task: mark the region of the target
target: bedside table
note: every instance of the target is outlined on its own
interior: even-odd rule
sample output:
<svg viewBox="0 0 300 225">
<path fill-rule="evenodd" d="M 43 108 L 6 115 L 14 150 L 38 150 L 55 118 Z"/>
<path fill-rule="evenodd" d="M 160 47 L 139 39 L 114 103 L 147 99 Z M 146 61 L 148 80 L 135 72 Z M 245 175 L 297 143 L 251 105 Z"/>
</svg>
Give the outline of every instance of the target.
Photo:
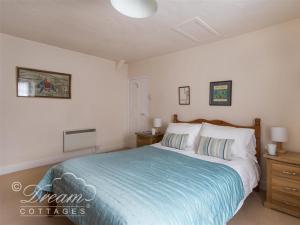
<svg viewBox="0 0 300 225">
<path fill-rule="evenodd" d="M 137 139 L 137 147 L 140 147 L 145 145 L 149 145 L 157 143 L 161 141 L 164 135 L 163 133 L 155 134 L 157 135 L 152 135 L 151 133 L 147 133 L 139 132 L 140 133 L 136 133 Z"/>
<path fill-rule="evenodd" d="M 284 154 L 280 154 L 276 156 L 272 156 L 265 153 L 264 156 L 267 162 L 267 196 L 266 200 L 264 204 L 266 207 L 281 211 L 300 218 L 300 153 L 292 152 L 287 152 Z"/>
</svg>

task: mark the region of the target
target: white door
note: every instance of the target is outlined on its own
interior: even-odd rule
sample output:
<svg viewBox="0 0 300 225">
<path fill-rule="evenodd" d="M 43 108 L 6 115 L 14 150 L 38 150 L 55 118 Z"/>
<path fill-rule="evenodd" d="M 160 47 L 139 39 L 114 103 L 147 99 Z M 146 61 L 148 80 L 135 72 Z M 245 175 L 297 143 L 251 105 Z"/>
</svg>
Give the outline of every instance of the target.
<svg viewBox="0 0 300 225">
<path fill-rule="evenodd" d="M 149 83 L 148 78 L 144 77 L 134 77 L 136 78 L 131 78 L 129 81 L 129 126 L 130 134 L 132 135 L 136 132 L 138 132 L 145 131 L 149 129 Z"/>
</svg>

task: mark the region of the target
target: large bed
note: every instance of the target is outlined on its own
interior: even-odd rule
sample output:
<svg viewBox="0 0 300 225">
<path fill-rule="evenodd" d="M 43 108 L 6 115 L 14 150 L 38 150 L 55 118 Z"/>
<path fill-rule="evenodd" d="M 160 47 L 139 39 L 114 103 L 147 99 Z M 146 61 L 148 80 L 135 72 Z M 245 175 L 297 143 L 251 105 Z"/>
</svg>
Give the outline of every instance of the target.
<svg viewBox="0 0 300 225">
<path fill-rule="evenodd" d="M 234 127 L 250 128 L 255 129 L 257 161 L 245 159 L 225 160 L 209 156 L 196 154 L 192 151 L 185 151 L 163 146 L 159 143 L 149 146 L 117 152 L 91 155 L 65 161 L 51 168 L 40 182 L 36 191 L 39 197 L 46 193 L 50 193 L 56 197 L 65 194 L 82 194 L 84 201 L 62 203 L 63 208 L 78 208 L 82 210 L 78 213 L 65 215 L 77 225 L 90 225 L 94 224 L 105 225 L 224 225 L 232 218 L 241 207 L 247 197 L 258 184 L 259 180 L 259 168 L 258 164 L 260 152 L 260 120 L 256 119 L 253 126 L 238 126 L 219 120 L 210 121 L 202 119 L 187 122 L 189 123 L 199 123 L 208 122 L 212 124 Z M 178 119 L 175 114 L 174 123 L 182 123 Z"/>
</svg>

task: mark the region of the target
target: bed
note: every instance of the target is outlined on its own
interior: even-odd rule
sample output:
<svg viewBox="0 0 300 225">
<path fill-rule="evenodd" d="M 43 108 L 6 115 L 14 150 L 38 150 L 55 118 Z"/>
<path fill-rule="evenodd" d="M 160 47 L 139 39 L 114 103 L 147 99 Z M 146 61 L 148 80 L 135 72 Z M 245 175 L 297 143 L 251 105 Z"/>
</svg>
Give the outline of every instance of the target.
<svg viewBox="0 0 300 225">
<path fill-rule="evenodd" d="M 258 184 L 259 180 L 259 174 L 258 163 L 245 159 L 228 161 L 208 156 L 194 154 L 189 151 L 183 151 L 163 146 L 159 143 L 153 145 L 124 151 L 110 153 L 91 155 L 65 161 L 49 169 L 37 187 L 36 194 L 40 198 L 47 193 L 59 198 L 64 194 L 70 195 L 75 194 L 84 196 L 80 201 L 61 201 L 62 207 L 80 209 L 74 214 L 68 212 L 66 216 L 77 225 L 89 225 L 93 224 L 106 225 L 212 225 L 224 225 L 231 219 L 240 208 L 247 197 Z M 257 159 L 259 163 L 260 147 L 260 119 L 255 119 L 253 126 L 238 126 L 219 120 L 210 121 L 201 119 L 186 122 L 178 120 L 177 114 L 172 120 L 176 123 L 199 123 L 208 122 L 212 124 L 234 127 L 251 128 L 255 130 Z M 52 203 L 52 214 L 54 208 Z"/>
</svg>

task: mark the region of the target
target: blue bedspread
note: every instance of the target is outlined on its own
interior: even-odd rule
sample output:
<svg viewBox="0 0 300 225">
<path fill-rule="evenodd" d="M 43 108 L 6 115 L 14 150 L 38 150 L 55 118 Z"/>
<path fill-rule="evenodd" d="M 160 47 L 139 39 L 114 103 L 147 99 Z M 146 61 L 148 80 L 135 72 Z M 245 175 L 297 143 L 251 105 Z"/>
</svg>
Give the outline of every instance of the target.
<svg viewBox="0 0 300 225">
<path fill-rule="evenodd" d="M 84 192 L 90 199 L 93 194 L 88 185 L 95 187 L 96 193 L 95 197 L 89 204 L 85 216 L 68 216 L 76 225 L 197 225 L 224 225 L 231 219 L 244 195 L 243 185 L 239 174 L 230 167 L 220 164 L 197 159 L 174 152 L 160 149 L 150 146 L 119 152 L 91 155 L 66 161 L 51 168 L 37 186 L 44 190 L 60 193 L 77 193 Z M 83 178 L 83 180 L 71 176 L 51 185 L 52 180 L 60 177 L 66 173 L 72 173 L 78 178 Z"/>
</svg>

